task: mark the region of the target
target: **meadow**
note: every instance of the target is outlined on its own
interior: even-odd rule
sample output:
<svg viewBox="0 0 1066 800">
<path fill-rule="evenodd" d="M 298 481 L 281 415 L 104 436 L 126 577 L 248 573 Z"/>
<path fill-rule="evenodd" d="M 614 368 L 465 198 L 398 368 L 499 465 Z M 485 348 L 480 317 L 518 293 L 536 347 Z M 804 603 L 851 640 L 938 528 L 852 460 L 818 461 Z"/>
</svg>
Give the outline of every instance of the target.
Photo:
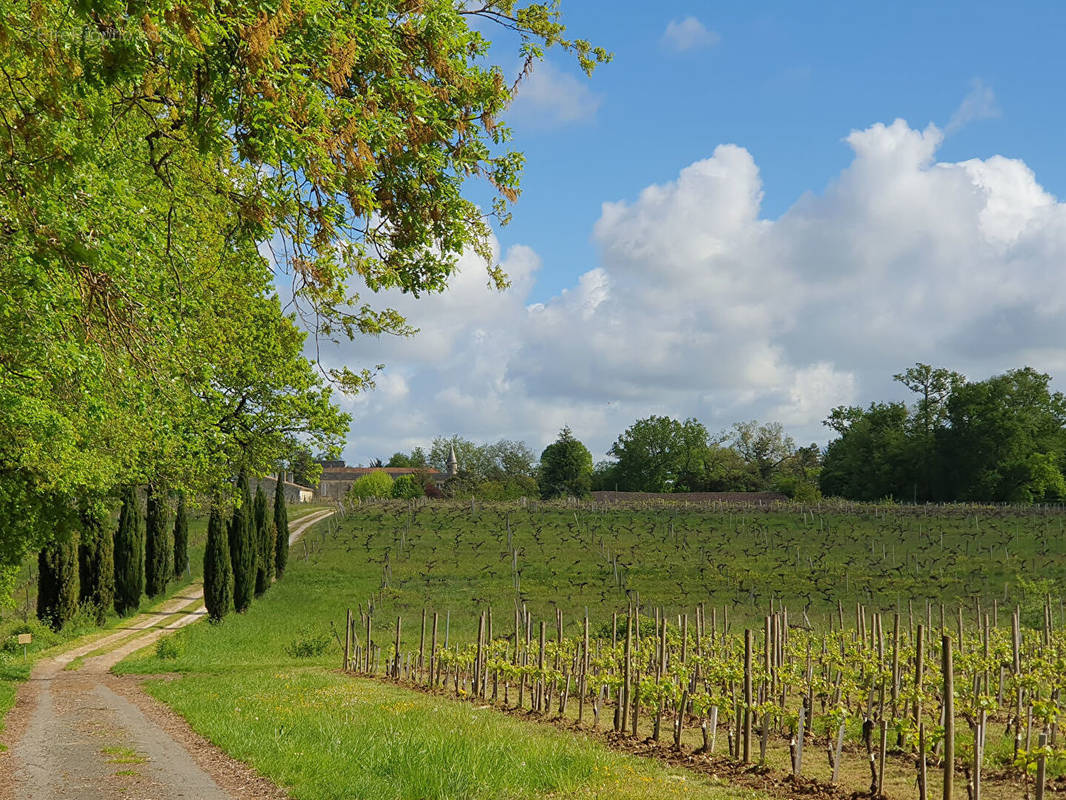
<svg viewBox="0 0 1066 800">
<path fill-rule="evenodd" d="M 183 674 L 180 680 L 151 682 L 149 690 L 184 713 L 199 731 L 305 798 L 344 796 L 340 786 L 391 797 L 594 796 L 607 786 L 583 760 L 549 791 L 518 767 L 491 780 L 471 765 L 493 752 L 488 763 L 509 764 L 506 747 L 556 733 L 478 708 L 337 672 L 348 637 L 353 671 L 390 672 L 399 617 L 402 678 L 425 686 L 429 642 L 421 624 L 423 610 L 438 619 L 438 693 L 477 699 L 478 706 L 516 704 L 519 679 L 525 683 L 524 713 L 574 727 L 584 618 L 588 614 L 597 665 L 586 674 L 585 729 L 595 702 L 604 713 L 599 730 L 613 731 L 611 708 L 626 677 L 624 650 L 626 620 L 639 601 L 645 643 L 663 636 L 665 648 L 645 663 L 660 675 L 630 676 L 632 697 L 646 693 L 636 741 L 653 735 L 653 717 L 661 716 L 664 750 L 672 742 L 670 720 L 678 707 L 694 712 L 677 743 L 689 752 L 701 745 L 711 706 L 681 698 L 682 687 L 692 686 L 693 665 L 683 668 L 682 647 L 705 659 L 703 676 L 718 668 L 720 731 L 715 759 L 740 759 L 737 659 L 743 665 L 743 628 L 752 627 L 758 644 L 771 604 L 785 631 L 794 627 L 769 693 L 769 671 L 752 675 L 763 715 L 774 699 L 764 762 L 782 775 L 792 770 L 789 740 L 801 696 L 821 703 L 806 725 L 822 744 L 812 745 L 803 774 L 828 784 L 837 730 L 846 732 L 836 751 L 841 788 L 858 789 L 870 781 L 863 741 L 862 710 L 878 707 L 893 749 L 907 715 L 902 700 L 885 713 L 889 687 L 905 690 L 902 667 L 886 667 L 894 615 L 900 614 L 900 664 L 912 658 L 917 624 L 926 628 L 928 670 L 922 688 L 928 714 L 936 713 L 938 636 L 954 628 L 962 610 L 968 653 L 980 652 L 982 615 L 990 617 L 992 657 L 1002 657 L 1016 605 L 1027 666 L 1046 626 L 1060 650 L 1065 560 L 1061 509 L 860 506 L 778 507 L 593 506 L 585 504 L 365 504 L 316 526 L 291 553 L 289 573 L 245 614 L 184 630 L 161 647 L 119 665 L 124 672 Z M 987 715 L 987 763 L 1002 773 L 1013 757 L 998 710 L 1011 706 L 1009 673 L 1005 698 Z M 889 755 L 882 779 L 888 796 L 913 796 L 914 768 L 903 754 Z M 418 781 L 427 770 L 467 775 L 466 789 Z M 378 745 L 390 735 L 406 742 L 415 730 L 432 744 L 399 752 Z M 1021 786 L 1010 779 L 985 786 L 987 799 L 1020 796 Z M 1053 659 L 1042 667 L 1040 690 L 1054 689 L 1066 676 Z M 566 740 L 613 759 L 587 730 Z M 439 725 L 442 715 L 473 714 L 491 721 Z M 809 655 L 827 641 L 840 648 L 843 661 Z M 547 665 L 539 663 L 538 625 L 548 622 Z M 957 737 L 960 759 L 974 738 L 961 720 Z M 490 606 L 497 620 L 492 637 L 478 632 Z M 982 698 L 1003 686 L 1003 671 L 985 683 Z M 972 659 L 962 667 L 971 675 L 995 669 Z M 657 782 L 636 797 L 669 795 Z M 833 687 L 816 694 L 806 672 Z M 880 639 L 877 669 L 864 666 Z M 534 689 L 548 703 L 531 712 Z M 929 717 L 930 749 L 938 733 L 935 718 Z M 365 648 L 366 619 L 372 622 L 370 651 Z M 352 631 L 345 632 L 346 610 L 353 609 Z M 515 649 L 516 611 L 523 632 Z M 1028 729 L 1034 748 L 1037 719 Z"/>
</svg>

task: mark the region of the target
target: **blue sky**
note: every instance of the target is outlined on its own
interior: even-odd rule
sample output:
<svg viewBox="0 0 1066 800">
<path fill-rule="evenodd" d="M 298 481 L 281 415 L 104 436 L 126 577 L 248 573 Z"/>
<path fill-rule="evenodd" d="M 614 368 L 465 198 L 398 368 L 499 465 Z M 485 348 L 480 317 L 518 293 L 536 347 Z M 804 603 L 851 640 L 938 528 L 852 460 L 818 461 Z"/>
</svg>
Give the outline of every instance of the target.
<svg viewBox="0 0 1066 800">
<path fill-rule="evenodd" d="M 750 150 L 760 167 L 765 187 L 763 214 L 776 218 L 806 191 L 819 192 L 851 159 L 843 138 L 853 129 L 901 117 L 914 126 L 947 125 L 978 80 L 995 95 L 996 117 L 972 120 L 948 137 L 938 155 L 948 161 L 999 154 L 1025 159 L 1051 193 L 1061 197 L 1066 178 L 1066 160 L 1062 156 L 1066 92 L 1065 6 L 1053 3 L 916 3 L 794 2 L 729 4 L 582 0 L 564 5 L 570 30 L 610 49 L 616 58 L 587 81 L 587 89 L 600 103 L 593 113 L 571 124 L 543 125 L 520 118 L 515 122 L 515 145 L 528 156 L 524 190 L 511 225 L 499 232 L 502 244 L 523 243 L 535 246 L 545 262 L 533 296 L 542 301 L 571 283 L 573 275 L 596 263 L 590 233 L 603 201 L 633 197 L 644 186 L 667 179 L 687 164 L 709 155 L 718 143 L 736 143 Z M 718 40 L 680 53 L 662 39 L 669 22 L 696 17 Z M 581 76 L 575 66 L 556 53 L 550 60 L 571 75 Z"/>
<path fill-rule="evenodd" d="M 615 59 L 586 80 L 566 56 L 554 52 L 525 85 L 508 117 L 528 164 L 512 225 L 496 231 L 499 260 L 515 282 L 507 293 L 488 292 L 478 259 L 467 257 L 447 293 L 419 300 L 385 294 L 376 300 L 405 312 L 422 333 L 409 340 L 363 339 L 326 351 L 327 364 L 387 364 L 375 391 L 342 402 L 356 416 L 345 458 L 360 464 L 455 432 L 479 441 L 522 439 L 539 452 L 566 423 L 599 459 L 625 427 L 646 415 L 696 416 L 715 432 L 743 420 L 781 421 L 800 444 L 829 438 L 821 422 L 835 406 L 906 397 L 890 376 L 919 360 L 980 378 L 1027 364 L 1055 375 L 1066 375 L 1066 217 L 1062 119 L 1066 112 L 1066 48 L 1060 47 L 1066 9 L 1045 3 L 743 4 L 600 2 L 563 3 L 570 32 L 613 50 Z M 515 54 L 502 42 L 493 52 L 505 67 Z"/>
</svg>

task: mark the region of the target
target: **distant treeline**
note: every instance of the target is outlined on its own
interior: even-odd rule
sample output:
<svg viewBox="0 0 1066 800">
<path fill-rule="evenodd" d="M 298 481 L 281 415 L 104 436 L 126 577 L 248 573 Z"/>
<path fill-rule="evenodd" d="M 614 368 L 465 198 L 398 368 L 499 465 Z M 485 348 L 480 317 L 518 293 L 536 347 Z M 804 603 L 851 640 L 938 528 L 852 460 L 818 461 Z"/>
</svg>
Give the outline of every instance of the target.
<svg viewBox="0 0 1066 800">
<path fill-rule="evenodd" d="M 918 402 L 911 406 L 901 402 L 873 403 L 867 408 L 837 407 L 825 422 L 840 435 L 828 445 L 823 455 L 819 483 L 822 493 L 858 500 L 894 499 L 921 502 L 985 501 L 1022 503 L 1062 501 L 1066 496 L 1066 403 L 1061 393 L 1050 391 L 1050 376 L 1026 367 L 974 383 L 949 370 L 919 364 L 894 378 L 916 393 Z"/>
<path fill-rule="evenodd" d="M 452 447 L 459 462 L 459 476 L 445 485 L 445 494 L 501 499 L 523 496 L 587 495 L 591 491 L 662 492 L 779 492 L 797 500 L 812 501 L 823 495 L 864 501 L 939 502 L 971 501 L 1025 503 L 1066 501 L 1066 403 L 1061 393 L 1050 391 L 1050 376 L 1026 367 L 973 383 L 951 370 L 919 364 L 893 377 L 916 394 L 916 402 L 876 402 L 867 407 L 836 407 L 823 422 L 839 435 L 824 449 L 815 444 L 799 448 L 780 423 L 739 422 L 726 432 L 712 435 L 700 420 L 653 416 L 635 421 L 618 437 L 607 453 L 612 458 L 593 464 L 587 449 L 566 427 L 538 459 L 525 443 L 507 440 L 479 445 L 458 436 L 436 438 L 427 454 L 419 448 L 376 465 L 444 468 Z"/>
</svg>

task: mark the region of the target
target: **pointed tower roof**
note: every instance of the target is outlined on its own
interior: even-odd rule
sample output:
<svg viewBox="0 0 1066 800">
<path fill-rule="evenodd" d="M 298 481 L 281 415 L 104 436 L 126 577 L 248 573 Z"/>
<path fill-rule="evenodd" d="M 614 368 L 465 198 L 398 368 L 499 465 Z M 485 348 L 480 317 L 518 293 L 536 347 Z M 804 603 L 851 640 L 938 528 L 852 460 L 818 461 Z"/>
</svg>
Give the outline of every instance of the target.
<svg viewBox="0 0 1066 800">
<path fill-rule="evenodd" d="M 456 457 L 453 444 L 450 448 L 449 457 L 447 463 L 447 471 L 449 475 L 456 475 L 458 471 L 458 466 Z"/>
</svg>

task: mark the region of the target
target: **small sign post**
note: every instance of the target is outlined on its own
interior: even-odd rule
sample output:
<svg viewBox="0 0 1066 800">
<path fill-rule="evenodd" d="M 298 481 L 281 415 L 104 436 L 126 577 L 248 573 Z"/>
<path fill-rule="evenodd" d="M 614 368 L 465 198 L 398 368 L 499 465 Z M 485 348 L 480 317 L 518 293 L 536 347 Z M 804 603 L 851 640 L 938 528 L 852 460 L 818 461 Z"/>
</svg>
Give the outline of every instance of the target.
<svg viewBox="0 0 1066 800">
<path fill-rule="evenodd" d="M 18 644 L 23 645 L 24 649 L 24 662 L 27 658 L 27 648 L 28 644 L 32 643 L 32 634 L 28 633 L 18 634 Z"/>
</svg>

